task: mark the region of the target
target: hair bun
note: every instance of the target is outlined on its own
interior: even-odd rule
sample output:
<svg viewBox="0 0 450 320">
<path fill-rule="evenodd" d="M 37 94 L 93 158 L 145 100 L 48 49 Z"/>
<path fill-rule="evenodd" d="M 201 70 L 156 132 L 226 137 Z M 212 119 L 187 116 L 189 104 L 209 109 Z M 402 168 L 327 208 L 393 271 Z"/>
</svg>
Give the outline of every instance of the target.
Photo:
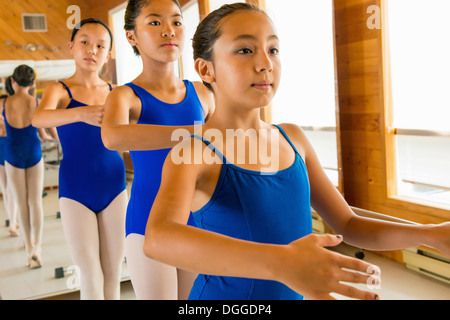
<svg viewBox="0 0 450 320">
<path fill-rule="evenodd" d="M 19 84 L 19 86 L 26 87 L 31 86 L 34 82 L 36 75 L 35 76 L 35 71 L 30 67 L 26 65 L 20 65 L 15 69 L 13 74 L 12 77 L 13 78 L 15 82 Z"/>
</svg>

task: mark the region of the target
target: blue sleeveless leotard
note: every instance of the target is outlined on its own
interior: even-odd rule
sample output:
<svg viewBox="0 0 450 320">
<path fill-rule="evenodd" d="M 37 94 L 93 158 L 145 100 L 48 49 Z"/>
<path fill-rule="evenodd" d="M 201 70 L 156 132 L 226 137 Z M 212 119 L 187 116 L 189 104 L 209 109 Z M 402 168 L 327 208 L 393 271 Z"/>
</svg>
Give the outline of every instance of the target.
<svg viewBox="0 0 450 320">
<path fill-rule="evenodd" d="M 41 144 L 38 135 L 38 129 L 30 125 L 27 127 L 18 129 L 13 127 L 8 123 L 5 112 L 6 98 L 3 103 L 3 114 L 5 121 L 5 126 L 7 134 L 4 151 L 5 155 L 5 161 L 17 168 L 24 169 L 34 167 L 42 158 Z"/>
<path fill-rule="evenodd" d="M 0 165 L 2 166 L 6 165 L 4 164 L 5 160 L 5 149 L 6 139 L 7 139 L 5 135 L 4 137 L 0 137 Z"/>
<path fill-rule="evenodd" d="M 171 148 L 165 149 L 145 151 L 130 151 L 134 170 L 134 178 L 131 190 L 130 200 L 128 205 L 126 219 L 126 235 L 133 233 L 144 235 L 148 218 L 152 205 L 160 186 L 162 168 L 165 160 Z M 166 103 L 156 98 L 146 90 L 132 83 L 127 84 L 141 100 L 142 106 L 138 124 L 146 124 L 176 126 L 192 125 L 204 122 L 204 111 L 193 84 L 189 80 L 184 80 L 186 88 L 186 95 L 183 101 L 179 103 L 173 104 Z"/>
<path fill-rule="evenodd" d="M 63 157 L 60 165 L 59 178 L 59 198 L 68 198 L 76 201 L 82 204 L 95 213 L 99 213 L 103 210 L 126 188 L 125 173 L 125 168 L 123 160 L 117 151 L 108 150 L 104 145 L 101 138 L 101 128 L 97 126 L 92 125 L 82 122 L 77 122 L 61 126 L 57 128 L 58 133 L 63 153 Z M 88 106 L 74 99 L 70 90 L 65 84 L 61 82 L 66 89 L 71 100 L 66 109 L 86 106 Z"/>
<path fill-rule="evenodd" d="M 202 209 L 193 213 L 197 227 L 236 238 L 261 243 L 286 244 L 312 233 L 312 223 L 310 203 L 310 191 L 307 170 L 302 158 L 282 129 L 278 127 L 293 148 L 296 154 L 295 162 L 288 168 L 269 175 L 254 171 L 248 170 L 227 162 L 224 156 L 208 141 L 198 136 L 193 136 L 202 140 L 224 161 L 216 187 L 210 200 Z M 197 278 L 190 293 L 189 299 L 224 300 L 296 300 L 304 298 L 280 282 L 264 280 L 232 277 L 213 276 L 200 274 Z"/>
</svg>

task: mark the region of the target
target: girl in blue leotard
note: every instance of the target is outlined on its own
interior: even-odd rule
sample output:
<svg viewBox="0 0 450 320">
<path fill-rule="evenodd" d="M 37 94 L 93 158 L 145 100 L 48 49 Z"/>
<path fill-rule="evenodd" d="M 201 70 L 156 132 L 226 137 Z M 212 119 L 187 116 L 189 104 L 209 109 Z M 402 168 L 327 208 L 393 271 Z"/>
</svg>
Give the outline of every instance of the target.
<svg viewBox="0 0 450 320">
<path fill-rule="evenodd" d="M 182 14 L 177 0 L 130 0 L 128 4 L 125 17 L 126 36 L 137 54 L 141 56 L 143 63 L 143 72 L 130 83 L 115 89 L 108 98 L 105 107 L 105 116 L 102 125 L 102 136 L 106 147 L 116 150 L 129 150 L 133 161 L 134 177 L 126 219 L 126 250 L 127 264 L 133 286 L 137 299 L 186 299 L 195 276 L 144 257 L 143 247 L 145 228 L 153 200 L 159 187 L 162 165 L 170 149 L 176 142 L 171 140 L 173 131 L 178 128 L 186 129 L 186 132 L 193 132 L 195 122 L 202 123 L 212 112 L 213 105 L 212 96 L 200 82 L 194 83 L 180 79 L 174 74 L 174 64 L 180 57 L 184 40 L 184 30 Z"/>
<path fill-rule="evenodd" d="M 280 75 L 279 41 L 273 24 L 262 10 L 244 3 L 222 7 L 205 18 L 198 27 L 193 42 L 196 71 L 216 96 L 216 111 L 198 134 L 174 147 L 165 160 L 160 188 L 151 211 L 146 231 L 144 250 L 149 257 L 200 274 L 193 287 L 190 298 L 195 299 L 302 299 L 302 295 L 318 299 L 330 299 L 333 292 L 355 298 L 376 299 L 377 293 L 355 288 L 342 282 L 375 284 L 379 277 L 372 272 L 378 268 L 363 261 L 328 251 L 323 247 L 334 246 L 344 240 L 358 247 L 380 250 L 395 249 L 427 244 L 450 256 L 450 223 L 438 225 L 409 225 L 369 219 L 354 214 L 333 184 L 329 181 L 304 133 L 295 124 L 270 125 L 260 120 L 260 109 L 270 103 L 278 88 Z M 311 234 L 311 204 L 329 226 L 340 236 Z M 199 228 L 185 225 L 191 211 Z"/>
<path fill-rule="evenodd" d="M 7 185 L 5 165 L 5 155 L 6 133 L 5 121 L 3 115 L 1 115 L 0 130 L 0 188 L 2 195 L 4 205 L 9 221 L 9 232 L 11 237 L 15 237 L 20 236 L 20 232 L 18 231 L 17 214 L 17 208 L 15 200 L 9 201 L 7 190 Z M 9 76 L 5 82 L 5 86 L 7 94 L 3 96 L 3 99 L 0 99 L 0 108 L 3 108 L 3 104 L 5 100 L 9 96 L 14 95 L 14 91 L 12 87 L 11 76 Z"/>
<path fill-rule="evenodd" d="M 37 126 L 56 126 L 63 151 L 63 158 L 60 166 L 59 179 L 59 202 L 63 227 L 73 262 L 80 268 L 81 284 L 81 299 L 120 299 L 121 268 L 124 254 L 124 224 L 127 199 L 124 162 L 118 152 L 106 149 L 101 140 L 101 125 L 106 97 L 112 91 L 112 86 L 99 78 L 99 70 L 109 59 L 113 40 L 110 30 L 102 21 L 93 18 L 84 20 L 74 29 L 69 47 L 76 64 L 76 71 L 73 76 L 63 81 L 52 84 L 45 89 L 40 105 L 32 122 Z"/>
<path fill-rule="evenodd" d="M 14 71 L 11 81 L 14 94 L 3 101 L 2 110 L 6 131 L 6 138 L 4 148 L 6 180 L 7 210 L 11 217 L 10 226 L 14 229 L 10 229 L 13 233 L 16 225 L 15 213 L 17 212 L 23 234 L 29 268 L 38 268 L 42 266 L 41 253 L 41 248 L 43 224 L 43 216 L 42 197 L 44 170 L 41 149 L 41 145 L 38 135 L 38 129 L 30 124 L 38 102 L 36 98 L 32 97 L 29 92 L 34 83 L 35 73 L 33 69 L 25 65 L 20 65 Z"/>
</svg>

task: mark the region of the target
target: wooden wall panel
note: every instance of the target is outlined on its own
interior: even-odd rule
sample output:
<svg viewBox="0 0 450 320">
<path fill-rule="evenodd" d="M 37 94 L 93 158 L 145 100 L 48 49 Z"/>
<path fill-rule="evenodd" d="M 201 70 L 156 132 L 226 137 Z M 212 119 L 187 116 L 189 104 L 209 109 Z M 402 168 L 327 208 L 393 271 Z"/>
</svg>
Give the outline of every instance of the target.
<svg viewBox="0 0 450 320">
<path fill-rule="evenodd" d="M 87 15 L 90 17 L 95 17 L 100 19 L 108 23 L 109 18 L 108 11 L 128 1 L 124 0 L 110 0 L 106 1 L 90 0 L 85 0 L 88 4 Z"/>
</svg>

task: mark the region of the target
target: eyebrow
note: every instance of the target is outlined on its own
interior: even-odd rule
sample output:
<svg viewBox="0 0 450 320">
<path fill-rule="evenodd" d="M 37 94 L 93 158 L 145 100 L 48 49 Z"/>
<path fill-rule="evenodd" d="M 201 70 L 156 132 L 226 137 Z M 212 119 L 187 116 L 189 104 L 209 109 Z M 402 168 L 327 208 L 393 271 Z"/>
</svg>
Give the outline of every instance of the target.
<svg viewBox="0 0 450 320">
<path fill-rule="evenodd" d="M 144 18 L 146 19 L 150 17 L 155 17 L 162 18 L 162 15 L 154 13 L 151 13 Z M 172 17 L 182 17 L 182 15 L 177 13 L 178 14 L 174 14 L 170 16 Z"/>
<path fill-rule="evenodd" d="M 233 41 L 244 40 L 257 40 L 257 37 L 252 35 L 244 34 L 242 35 L 240 35 L 233 39 Z M 269 40 L 276 39 L 274 40 L 279 40 L 278 36 L 276 35 L 272 35 L 268 37 Z"/>
<path fill-rule="evenodd" d="M 84 33 L 80 34 L 80 37 L 85 37 L 90 39 L 91 38 L 88 34 Z M 100 39 L 97 41 L 102 42 L 107 42 L 107 41 L 103 39 Z"/>
</svg>

